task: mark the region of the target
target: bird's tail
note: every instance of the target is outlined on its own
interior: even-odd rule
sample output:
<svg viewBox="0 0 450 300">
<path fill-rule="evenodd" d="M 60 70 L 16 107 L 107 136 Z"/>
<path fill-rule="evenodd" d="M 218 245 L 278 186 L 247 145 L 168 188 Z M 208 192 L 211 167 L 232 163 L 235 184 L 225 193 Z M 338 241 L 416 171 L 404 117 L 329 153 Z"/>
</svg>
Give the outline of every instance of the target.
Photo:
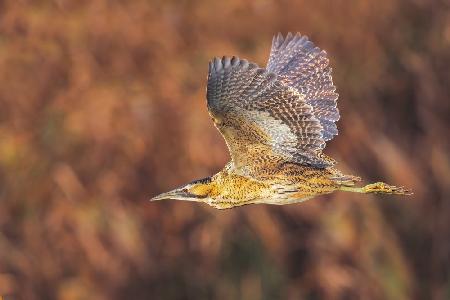
<svg viewBox="0 0 450 300">
<path fill-rule="evenodd" d="M 356 183 L 361 181 L 361 178 L 357 176 L 349 175 L 337 174 L 336 176 L 331 178 L 333 181 L 339 185 L 344 186 L 350 187 L 355 185 Z"/>
</svg>

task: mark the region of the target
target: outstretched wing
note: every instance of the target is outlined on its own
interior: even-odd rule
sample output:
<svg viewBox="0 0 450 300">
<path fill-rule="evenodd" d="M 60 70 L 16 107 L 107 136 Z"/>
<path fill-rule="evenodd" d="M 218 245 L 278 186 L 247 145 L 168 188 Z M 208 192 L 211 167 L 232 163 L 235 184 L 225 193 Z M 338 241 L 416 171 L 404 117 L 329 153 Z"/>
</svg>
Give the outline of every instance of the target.
<svg viewBox="0 0 450 300">
<path fill-rule="evenodd" d="M 273 38 L 271 51 L 266 71 L 274 73 L 278 76 L 279 80 L 296 89 L 304 96 L 307 103 L 312 106 L 314 116 L 319 120 L 323 129 L 323 137 L 325 141 L 331 140 L 338 132 L 335 122 L 340 118 L 336 103 L 338 96 L 335 92 L 336 88 L 333 84 L 331 73 L 332 72 L 326 52 L 315 46 L 306 36 L 301 36 L 298 32 L 295 36 L 289 32 L 285 38 L 280 33 Z"/>
<path fill-rule="evenodd" d="M 278 80 L 277 75 L 260 68 L 256 64 L 234 57 L 225 57 L 221 59 L 215 58 L 209 65 L 207 96 L 208 108 L 216 126 L 222 134 L 228 146 L 235 167 L 244 167 L 260 165 L 265 161 L 293 162 L 318 167 L 324 167 L 331 164 L 320 155 L 325 143 L 322 135 L 323 129 L 318 119 L 314 116 L 312 106 L 306 102 L 304 96 L 295 89 Z"/>
</svg>

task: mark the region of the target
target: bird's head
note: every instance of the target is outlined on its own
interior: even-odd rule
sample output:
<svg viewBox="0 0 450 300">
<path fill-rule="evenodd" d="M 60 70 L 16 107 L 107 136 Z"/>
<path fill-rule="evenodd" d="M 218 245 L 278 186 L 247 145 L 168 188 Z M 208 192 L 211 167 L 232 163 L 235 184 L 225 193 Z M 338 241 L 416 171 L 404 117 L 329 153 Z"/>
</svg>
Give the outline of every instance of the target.
<svg viewBox="0 0 450 300">
<path fill-rule="evenodd" d="M 171 191 L 158 195 L 152 198 L 151 201 L 155 201 L 169 199 L 189 201 L 202 202 L 208 202 L 211 193 L 213 188 L 211 177 L 206 178 L 194 181 L 183 186 L 175 189 Z"/>
</svg>

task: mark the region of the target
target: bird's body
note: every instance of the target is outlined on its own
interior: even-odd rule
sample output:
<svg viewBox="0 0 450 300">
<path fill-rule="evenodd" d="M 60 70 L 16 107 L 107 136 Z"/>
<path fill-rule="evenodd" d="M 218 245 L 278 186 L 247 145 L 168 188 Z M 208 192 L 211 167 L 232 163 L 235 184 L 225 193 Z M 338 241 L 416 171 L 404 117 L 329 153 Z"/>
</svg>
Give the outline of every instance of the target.
<svg viewBox="0 0 450 300">
<path fill-rule="evenodd" d="M 301 166 L 293 164 L 288 164 L 276 166 L 266 166 L 265 170 L 269 172 L 259 172 L 253 176 L 243 175 L 237 170 L 233 169 L 229 163 L 226 168 L 212 177 L 211 182 L 207 185 L 211 188 L 209 196 L 212 201 L 206 202 L 210 205 L 220 209 L 250 204 L 264 203 L 280 205 L 304 201 L 317 195 L 330 193 L 339 188 L 338 180 L 331 179 L 336 175 L 342 178 L 340 173 L 335 169 L 319 170 L 309 167 Z"/>
<path fill-rule="evenodd" d="M 305 36 L 288 34 L 285 38 L 279 34 L 274 38 L 268 65 L 264 70 L 255 64 L 235 57 L 216 58 L 210 62 L 208 79 L 207 96 L 208 109 L 215 125 L 224 137 L 230 152 L 231 160 L 222 171 L 211 177 L 196 181 L 167 193 L 157 196 L 152 200 L 173 199 L 202 202 L 219 209 L 231 208 L 248 204 L 266 203 L 280 205 L 301 202 L 318 195 L 330 193 L 337 190 L 366 193 L 409 194 L 407 190 L 382 183 L 374 183 L 361 188 L 353 187 L 359 178 L 354 176 L 344 175 L 334 167 L 335 161 L 322 153 L 326 141 L 330 140 L 338 133 L 335 123 L 339 118 L 339 112 L 336 105 L 337 96 L 331 77 L 331 72 L 325 52 L 314 46 Z"/>
</svg>

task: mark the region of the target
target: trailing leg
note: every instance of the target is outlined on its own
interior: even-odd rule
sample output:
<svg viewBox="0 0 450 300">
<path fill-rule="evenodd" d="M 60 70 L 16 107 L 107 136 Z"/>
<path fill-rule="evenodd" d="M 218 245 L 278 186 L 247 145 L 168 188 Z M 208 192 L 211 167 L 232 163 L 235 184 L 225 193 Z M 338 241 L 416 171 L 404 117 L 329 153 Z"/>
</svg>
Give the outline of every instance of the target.
<svg viewBox="0 0 450 300">
<path fill-rule="evenodd" d="M 411 191 L 403 187 L 398 187 L 386 184 L 386 183 L 381 182 L 377 182 L 375 183 L 369 184 L 363 187 L 354 187 L 346 186 L 344 185 L 339 188 L 339 190 L 351 192 L 362 193 L 375 193 L 386 194 L 407 195 L 411 195 L 412 193 Z"/>
</svg>

